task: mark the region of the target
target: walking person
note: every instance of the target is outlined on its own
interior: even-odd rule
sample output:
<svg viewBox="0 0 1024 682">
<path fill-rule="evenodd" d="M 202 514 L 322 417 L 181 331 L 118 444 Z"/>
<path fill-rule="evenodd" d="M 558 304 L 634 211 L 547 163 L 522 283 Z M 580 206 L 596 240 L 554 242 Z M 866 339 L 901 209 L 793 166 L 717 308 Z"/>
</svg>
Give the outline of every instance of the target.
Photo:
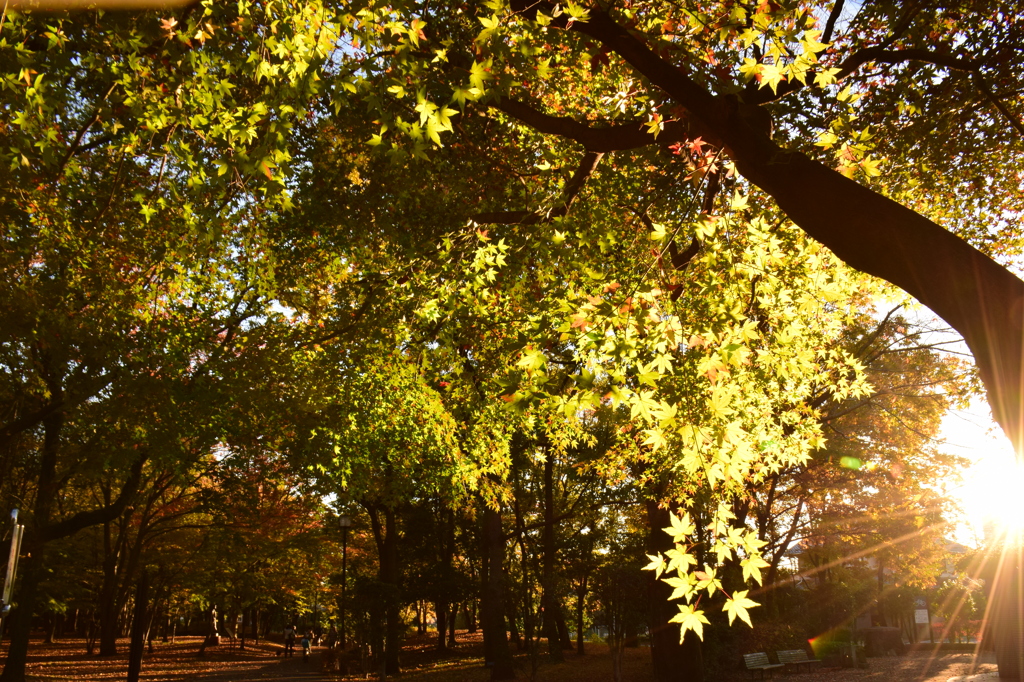
<svg viewBox="0 0 1024 682">
<path fill-rule="evenodd" d="M 295 640 L 295 633 L 296 629 L 294 625 L 290 624 L 284 628 L 285 657 L 289 657 L 293 656 Z"/>
</svg>

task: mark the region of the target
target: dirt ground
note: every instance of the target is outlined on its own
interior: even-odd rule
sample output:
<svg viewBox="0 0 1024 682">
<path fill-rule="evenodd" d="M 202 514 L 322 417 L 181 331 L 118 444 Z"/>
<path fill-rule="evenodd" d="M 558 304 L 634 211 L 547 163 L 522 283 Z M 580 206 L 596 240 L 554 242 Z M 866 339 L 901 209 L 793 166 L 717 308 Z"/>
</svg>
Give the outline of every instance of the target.
<svg viewBox="0 0 1024 682">
<path fill-rule="evenodd" d="M 219 646 L 207 648 L 206 656 L 198 657 L 200 637 L 180 637 L 173 643 L 154 642 L 154 652 L 145 656 L 141 679 L 153 682 L 199 680 L 218 682 L 249 680 L 309 681 L 332 680 L 366 680 L 365 674 L 341 677 L 320 672 L 322 649 L 315 649 L 309 661 L 303 661 L 300 654 L 286 659 L 280 645 L 273 643 L 248 644 L 244 650 L 226 640 Z M 946 682 L 955 677 L 995 672 L 994 660 L 989 653 L 975 660 L 973 654 L 961 653 L 938 654 L 917 652 L 901 657 L 871 658 L 867 670 L 819 669 L 790 674 L 776 674 L 776 678 L 796 682 Z M 122 655 L 111 657 L 86 656 L 84 640 L 69 639 L 50 646 L 34 642 L 30 652 L 29 672 L 35 682 L 96 682 L 125 679 L 127 671 L 127 641 L 120 642 Z M 482 666 L 482 642 L 479 634 L 459 633 L 460 642 L 449 654 L 441 655 L 433 649 L 433 637 L 408 639 L 402 657 L 403 672 L 400 678 L 424 682 L 487 682 L 490 673 Z M 612 659 L 605 645 L 588 644 L 585 657 L 567 651 L 563 663 L 551 664 L 542 656 L 535 661 L 527 654 L 516 654 L 518 679 L 540 682 L 586 682 L 613 679 Z M 645 682 L 650 679 L 649 651 L 641 647 L 626 651 L 623 663 L 624 682 Z M 751 675 L 741 671 L 729 677 L 719 677 L 724 682 L 751 680 Z"/>
</svg>

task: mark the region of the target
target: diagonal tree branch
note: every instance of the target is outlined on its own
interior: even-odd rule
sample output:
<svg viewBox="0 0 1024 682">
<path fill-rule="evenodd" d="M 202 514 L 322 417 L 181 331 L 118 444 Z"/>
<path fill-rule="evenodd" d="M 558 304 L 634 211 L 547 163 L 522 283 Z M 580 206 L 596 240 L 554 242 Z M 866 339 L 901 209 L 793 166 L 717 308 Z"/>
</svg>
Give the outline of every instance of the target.
<svg viewBox="0 0 1024 682">
<path fill-rule="evenodd" d="M 566 211 L 568 211 L 589 177 L 595 172 L 598 165 L 604 156 L 604 152 L 594 151 L 588 151 L 581 160 L 574 174 L 566 184 L 563 190 L 563 205 Z"/>
<path fill-rule="evenodd" d="M 979 73 L 974 72 L 974 80 L 977 87 L 993 107 L 995 107 L 1020 134 L 1024 136 L 1024 123 L 1006 108 L 1005 104 L 993 93 Z"/>
<path fill-rule="evenodd" d="M 844 0 L 836 0 L 832 10 L 828 18 L 822 35 L 821 42 L 824 43 L 830 43 L 834 30 L 836 22 L 841 15 L 844 7 Z"/>
<path fill-rule="evenodd" d="M 128 477 L 123 485 L 117 498 L 110 504 L 100 508 L 78 513 L 62 521 L 44 526 L 38 531 L 42 543 L 69 536 L 85 528 L 112 520 L 120 515 L 134 498 L 139 488 L 142 477 L 142 469 L 149 456 L 144 454 L 133 464 Z"/>
</svg>

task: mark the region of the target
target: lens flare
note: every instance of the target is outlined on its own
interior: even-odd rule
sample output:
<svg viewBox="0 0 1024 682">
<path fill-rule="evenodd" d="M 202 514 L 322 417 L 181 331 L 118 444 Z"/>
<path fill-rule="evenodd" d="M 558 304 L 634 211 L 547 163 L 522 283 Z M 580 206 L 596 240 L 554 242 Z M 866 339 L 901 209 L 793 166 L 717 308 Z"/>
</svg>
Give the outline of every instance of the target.
<svg viewBox="0 0 1024 682">
<path fill-rule="evenodd" d="M 1024 507 L 1020 502 L 1024 489 L 1024 467 L 1013 457 L 1004 453 L 993 453 L 990 457 L 981 458 L 972 468 L 968 475 L 960 495 L 966 516 L 971 523 L 982 527 L 986 542 L 1017 543 L 1024 532 Z"/>
</svg>

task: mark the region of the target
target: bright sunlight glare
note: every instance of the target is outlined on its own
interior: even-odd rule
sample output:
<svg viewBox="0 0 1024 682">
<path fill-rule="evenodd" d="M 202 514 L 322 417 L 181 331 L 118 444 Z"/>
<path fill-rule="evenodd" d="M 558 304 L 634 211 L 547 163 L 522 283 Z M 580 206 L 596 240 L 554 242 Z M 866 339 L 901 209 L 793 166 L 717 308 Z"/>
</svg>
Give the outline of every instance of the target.
<svg viewBox="0 0 1024 682">
<path fill-rule="evenodd" d="M 985 405 L 952 412 L 944 421 L 942 431 L 947 451 L 970 459 L 974 463 L 964 474 L 963 485 L 954 491 L 963 507 L 965 530 L 963 541 L 978 546 L 986 540 L 1008 535 L 1017 536 L 1024 530 L 1024 507 L 1020 502 L 1024 488 L 1024 468 L 1018 462 L 1007 438 L 991 419 Z"/>
</svg>

